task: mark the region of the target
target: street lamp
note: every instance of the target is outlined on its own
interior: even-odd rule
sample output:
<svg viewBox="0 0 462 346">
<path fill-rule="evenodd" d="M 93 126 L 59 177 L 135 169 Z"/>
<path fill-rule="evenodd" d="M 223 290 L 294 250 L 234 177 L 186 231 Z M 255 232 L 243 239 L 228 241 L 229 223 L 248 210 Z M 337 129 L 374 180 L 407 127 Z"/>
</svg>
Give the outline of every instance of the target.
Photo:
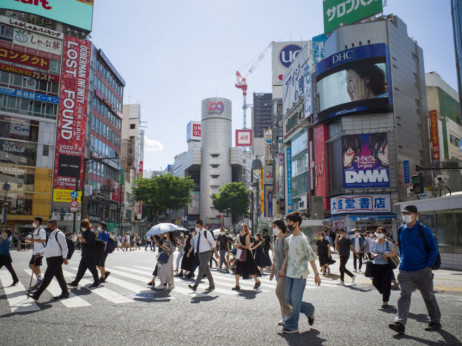
<svg viewBox="0 0 462 346">
<path fill-rule="evenodd" d="M 11 187 L 9 183 L 7 182 L 6 181 L 3 185 L 3 189 L 5 192 L 4 201 L 2 211 L 2 229 L 3 229 L 6 222 L 7 216 L 7 207 L 6 209 L 7 197 L 8 191 L 9 191 Z"/>
<path fill-rule="evenodd" d="M 253 185 L 254 181 L 253 183 L 254 175 L 257 180 L 256 183 L 256 192 L 257 190 L 256 197 L 257 201 L 259 198 L 259 189 L 262 166 L 262 163 L 260 159 L 257 158 L 252 161 L 251 171 L 252 169 L 251 178 L 251 184 Z M 255 210 L 255 213 L 253 212 L 254 210 L 254 204 L 253 191 L 252 194 L 252 216 L 251 214 L 252 220 L 252 234 L 255 235 L 255 229 L 258 229 L 258 210 Z M 255 215 L 256 213 L 256 219 L 254 224 L 254 213 Z M 258 202 L 256 204 L 258 207 Z"/>
</svg>

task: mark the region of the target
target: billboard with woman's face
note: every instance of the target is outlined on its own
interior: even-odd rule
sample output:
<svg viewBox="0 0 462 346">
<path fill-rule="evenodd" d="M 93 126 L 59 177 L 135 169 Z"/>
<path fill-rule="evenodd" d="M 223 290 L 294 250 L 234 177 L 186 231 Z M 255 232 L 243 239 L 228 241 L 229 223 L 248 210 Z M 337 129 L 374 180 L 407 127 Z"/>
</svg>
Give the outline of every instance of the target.
<svg viewBox="0 0 462 346">
<path fill-rule="evenodd" d="M 361 188 L 386 187 L 390 187 L 389 174 L 389 165 L 387 133 L 376 133 L 372 134 L 350 135 L 342 137 L 342 153 L 344 177 L 344 188 Z"/>
<path fill-rule="evenodd" d="M 326 121 L 343 115 L 369 112 L 390 111 L 392 104 L 392 100 L 388 59 L 388 50 L 386 44 L 376 44 L 354 48 L 340 52 L 321 61 L 316 67 L 317 74 L 316 95 L 318 118 L 320 122 Z"/>
</svg>

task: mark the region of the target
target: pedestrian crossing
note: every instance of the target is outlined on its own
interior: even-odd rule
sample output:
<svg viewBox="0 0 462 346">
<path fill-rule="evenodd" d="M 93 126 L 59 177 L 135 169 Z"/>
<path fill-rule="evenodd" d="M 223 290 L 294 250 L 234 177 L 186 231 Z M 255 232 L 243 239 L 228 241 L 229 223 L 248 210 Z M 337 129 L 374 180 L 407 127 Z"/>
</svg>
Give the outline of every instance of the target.
<svg viewBox="0 0 462 346">
<path fill-rule="evenodd" d="M 177 299 L 192 298 L 208 295 L 227 296 L 238 296 L 250 292 L 256 291 L 260 294 L 274 294 L 277 283 L 275 279 L 269 281 L 269 275 L 260 277 L 261 285 L 258 290 L 253 290 L 254 280 L 240 280 L 241 291 L 230 290 L 235 284 L 235 277 L 231 274 L 216 271 L 212 271 L 215 286 L 215 290 L 210 293 L 203 291 L 208 285 L 208 281 L 205 277 L 195 293 L 187 286 L 195 282 L 191 280 L 185 280 L 175 277 L 174 281 L 175 287 L 171 290 L 152 289 L 146 285 L 152 278 L 153 268 L 148 266 L 115 266 L 105 269 L 111 272 L 105 283 L 96 288 L 90 289 L 89 287 L 93 282 L 92 276 L 87 272 L 83 279 L 79 282 L 79 287 L 75 289 L 69 286 L 70 298 L 59 300 L 56 304 L 70 309 L 90 307 L 95 304 L 95 298 L 111 304 L 120 304 L 135 303 L 145 300 L 159 300 L 167 302 Z M 58 296 L 62 293 L 58 283 L 54 278 L 37 303 L 25 295 L 29 285 L 29 280 L 24 284 L 20 281 L 17 286 L 9 287 L 11 283 L 11 277 L 7 271 L 0 271 L 0 279 L 9 308 L 12 313 L 29 312 L 41 310 L 40 303 L 48 301 L 51 296 Z M 321 288 L 315 285 L 314 281 L 311 276 L 307 281 L 307 290 L 329 287 L 338 287 L 334 281 L 322 280 Z M 71 281 L 76 277 L 77 267 L 66 267 L 63 271 L 67 283 Z M 25 268 L 26 278 L 30 278 L 30 270 Z M 91 295 L 87 292 L 80 294 L 82 290 L 91 290 Z M 159 285 L 158 279 L 155 285 Z"/>
</svg>

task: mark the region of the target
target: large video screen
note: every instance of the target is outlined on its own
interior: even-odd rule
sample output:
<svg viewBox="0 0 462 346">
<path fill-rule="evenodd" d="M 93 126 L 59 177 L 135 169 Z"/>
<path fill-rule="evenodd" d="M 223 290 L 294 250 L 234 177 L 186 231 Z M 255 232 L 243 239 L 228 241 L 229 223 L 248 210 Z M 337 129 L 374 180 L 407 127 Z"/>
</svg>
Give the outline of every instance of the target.
<svg viewBox="0 0 462 346">
<path fill-rule="evenodd" d="M 339 116 L 369 112 L 390 111 L 392 106 L 392 99 L 388 65 L 387 60 L 387 50 L 385 44 L 358 47 L 335 54 L 321 61 L 317 66 L 317 83 L 316 87 L 318 118 L 320 122 L 331 120 Z"/>
</svg>

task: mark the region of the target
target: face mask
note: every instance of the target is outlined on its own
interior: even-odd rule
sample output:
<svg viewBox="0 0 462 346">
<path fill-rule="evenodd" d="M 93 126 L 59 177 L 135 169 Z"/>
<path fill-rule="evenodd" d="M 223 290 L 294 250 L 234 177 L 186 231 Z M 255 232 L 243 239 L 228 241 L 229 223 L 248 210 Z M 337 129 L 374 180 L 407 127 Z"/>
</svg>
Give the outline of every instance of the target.
<svg viewBox="0 0 462 346">
<path fill-rule="evenodd" d="M 403 214 L 402 217 L 403 221 L 407 224 L 411 223 L 413 220 L 411 215 L 407 214 Z"/>
<path fill-rule="evenodd" d="M 195 230 L 196 232 L 200 232 L 200 228 L 196 227 Z"/>
<path fill-rule="evenodd" d="M 295 226 L 293 225 L 287 225 L 288 230 L 291 232 L 295 229 Z"/>
<path fill-rule="evenodd" d="M 82 233 L 83 232 L 87 231 L 87 228 L 81 228 Z"/>
<path fill-rule="evenodd" d="M 278 228 L 274 228 L 272 229 L 273 231 L 273 235 L 275 236 L 279 235 L 280 231 Z"/>
<path fill-rule="evenodd" d="M 359 237 L 359 233 L 355 233 L 355 237 Z"/>
<path fill-rule="evenodd" d="M 35 228 L 37 228 L 37 224 L 36 223 L 32 223 L 32 226 Z"/>
<path fill-rule="evenodd" d="M 102 227 L 98 227 L 98 230 L 101 231 L 103 230 Z"/>
<path fill-rule="evenodd" d="M 180 234 L 181 237 L 185 236 L 183 235 L 185 234 Z"/>
<path fill-rule="evenodd" d="M 382 239 L 384 236 L 384 234 L 382 233 L 377 233 L 375 234 L 377 239 Z"/>
</svg>

